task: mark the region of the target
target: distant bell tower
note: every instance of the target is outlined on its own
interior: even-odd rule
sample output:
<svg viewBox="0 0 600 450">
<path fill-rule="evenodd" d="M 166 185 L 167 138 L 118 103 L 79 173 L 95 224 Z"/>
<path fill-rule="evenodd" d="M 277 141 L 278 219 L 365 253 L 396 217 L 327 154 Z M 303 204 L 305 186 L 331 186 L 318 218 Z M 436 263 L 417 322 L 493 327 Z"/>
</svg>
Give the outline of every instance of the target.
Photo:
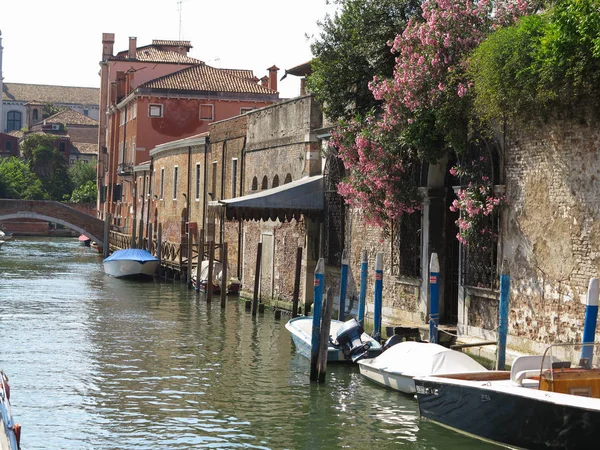
<svg viewBox="0 0 600 450">
<path fill-rule="evenodd" d="M 3 86 L 2 63 L 2 57 L 3 53 L 2 40 L 2 34 L 0 29 L 0 132 L 4 132 L 5 128 L 4 127 L 4 123 L 3 102 L 2 98 L 3 94 Z"/>
</svg>

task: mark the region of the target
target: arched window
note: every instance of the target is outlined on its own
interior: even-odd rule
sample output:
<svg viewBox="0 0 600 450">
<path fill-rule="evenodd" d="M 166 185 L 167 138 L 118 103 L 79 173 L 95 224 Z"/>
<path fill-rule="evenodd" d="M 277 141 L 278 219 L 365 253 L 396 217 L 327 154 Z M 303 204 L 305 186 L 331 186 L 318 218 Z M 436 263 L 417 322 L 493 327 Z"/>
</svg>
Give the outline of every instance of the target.
<svg viewBox="0 0 600 450">
<path fill-rule="evenodd" d="M 278 175 L 275 175 L 272 182 L 272 187 L 274 188 L 279 186 L 279 179 Z"/>
<path fill-rule="evenodd" d="M 17 111 L 10 111 L 7 115 L 7 122 L 6 127 L 8 132 L 16 130 L 20 130 L 22 126 L 21 117 L 21 113 Z"/>
<path fill-rule="evenodd" d="M 38 119 L 38 111 L 39 110 L 35 109 L 33 111 L 32 117 L 33 121 L 37 121 Z"/>
<path fill-rule="evenodd" d="M 292 182 L 292 177 L 290 173 L 289 173 L 285 176 L 284 183 L 284 184 L 288 184 L 288 183 Z"/>
<path fill-rule="evenodd" d="M 256 175 L 255 177 L 253 177 L 251 189 L 252 191 L 256 191 L 258 188 L 258 183 Z"/>
<path fill-rule="evenodd" d="M 268 189 L 268 179 L 266 175 L 263 177 L 261 189 L 263 190 Z"/>
</svg>

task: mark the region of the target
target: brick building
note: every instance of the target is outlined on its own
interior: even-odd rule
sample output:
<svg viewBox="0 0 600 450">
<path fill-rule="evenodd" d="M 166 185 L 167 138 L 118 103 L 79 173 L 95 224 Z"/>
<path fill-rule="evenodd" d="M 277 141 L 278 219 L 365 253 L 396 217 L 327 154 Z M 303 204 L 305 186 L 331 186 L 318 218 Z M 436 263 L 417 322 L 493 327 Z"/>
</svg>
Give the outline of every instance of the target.
<svg viewBox="0 0 600 450">
<path fill-rule="evenodd" d="M 4 158 L 13 157 L 19 157 L 19 139 L 15 136 L 3 133 L 0 133 L 0 157 Z"/>
</svg>

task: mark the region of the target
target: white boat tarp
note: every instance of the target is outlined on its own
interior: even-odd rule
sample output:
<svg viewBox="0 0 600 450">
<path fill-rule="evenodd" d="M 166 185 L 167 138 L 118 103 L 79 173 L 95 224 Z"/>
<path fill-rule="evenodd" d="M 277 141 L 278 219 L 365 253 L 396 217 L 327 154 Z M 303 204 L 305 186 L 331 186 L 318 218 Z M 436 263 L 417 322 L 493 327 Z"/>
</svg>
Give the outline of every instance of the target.
<svg viewBox="0 0 600 450">
<path fill-rule="evenodd" d="M 477 371 L 486 371 L 487 369 L 469 356 L 458 351 L 452 350 L 437 344 L 421 342 L 406 341 L 394 345 L 372 360 L 370 365 L 375 368 L 389 372 L 408 375 L 414 377 L 419 376 Z"/>
</svg>

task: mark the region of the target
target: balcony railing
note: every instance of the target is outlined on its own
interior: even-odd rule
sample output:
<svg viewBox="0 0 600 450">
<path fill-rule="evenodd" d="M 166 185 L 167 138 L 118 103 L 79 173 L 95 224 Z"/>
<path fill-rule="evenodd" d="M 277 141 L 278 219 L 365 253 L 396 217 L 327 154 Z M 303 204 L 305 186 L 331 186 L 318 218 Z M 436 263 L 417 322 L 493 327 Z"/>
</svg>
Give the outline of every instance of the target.
<svg viewBox="0 0 600 450">
<path fill-rule="evenodd" d="M 117 174 L 120 176 L 132 176 L 133 174 L 133 164 L 129 163 L 122 163 L 118 165 Z"/>
</svg>

